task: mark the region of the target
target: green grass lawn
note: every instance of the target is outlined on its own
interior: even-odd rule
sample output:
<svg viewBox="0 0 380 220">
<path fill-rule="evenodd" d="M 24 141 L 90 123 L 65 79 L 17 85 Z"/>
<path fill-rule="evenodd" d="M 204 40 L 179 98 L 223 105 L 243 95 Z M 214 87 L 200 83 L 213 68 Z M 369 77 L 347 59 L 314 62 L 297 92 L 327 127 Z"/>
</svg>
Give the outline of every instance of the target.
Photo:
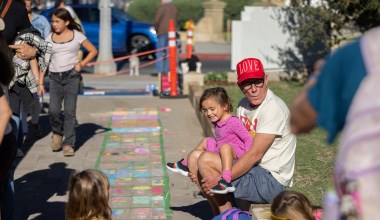
<svg viewBox="0 0 380 220">
<path fill-rule="evenodd" d="M 334 164 L 337 144 L 327 145 L 326 140 L 325 132 L 320 129 L 314 129 L 311 133 L 297 136 L 296 163 L 293 187 L 290 189 L 304 193 L 311 201 L 315 205 L 321 205 L 323 200 L 323 196 L 327 189 L 332 188 L 332 172 Z M 293 99 L 299 93 L 303 87 L 303 84 L 292 82 L 270 82 L 269 87 L 276 95 L 280 97 L 290 106 Z M 232 100 L 235 112 L 238 103 L 243 96 L 243 94 L 237 86 L 224 86 Z"/>
</svg>

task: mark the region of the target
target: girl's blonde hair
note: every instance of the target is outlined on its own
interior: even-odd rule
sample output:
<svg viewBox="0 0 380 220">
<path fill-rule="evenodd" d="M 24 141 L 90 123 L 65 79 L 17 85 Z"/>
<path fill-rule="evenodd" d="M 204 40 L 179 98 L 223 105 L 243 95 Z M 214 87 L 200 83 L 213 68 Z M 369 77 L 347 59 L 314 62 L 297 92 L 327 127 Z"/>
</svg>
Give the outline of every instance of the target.
<svg viewBox="0 0 380 220">
<path fill-rule="evenodd" d="M 107 220 L 111 220 L 112 216 L 112 211 L 109 205 L 109 184 L 108 177 L 104 173 L 99 170 L 95 169 L 88 169 L 81 172 L 75 174 L 71 176 L 68 189 L 69 193 L 68 197 L 68 201 L 66 205 L 66 220 L 88 220 L 92 218 L 97 218 Z"/>
<path fill-rule="evenodd" d="M 283 191 L 275 197 L 272 203 L 271 208 L 272 215 L 271 218 L 273 220 L 315 220 L 313 213 L 312 205 L 306 196 L 301 193 L 293 191 Z"/>
</svg>

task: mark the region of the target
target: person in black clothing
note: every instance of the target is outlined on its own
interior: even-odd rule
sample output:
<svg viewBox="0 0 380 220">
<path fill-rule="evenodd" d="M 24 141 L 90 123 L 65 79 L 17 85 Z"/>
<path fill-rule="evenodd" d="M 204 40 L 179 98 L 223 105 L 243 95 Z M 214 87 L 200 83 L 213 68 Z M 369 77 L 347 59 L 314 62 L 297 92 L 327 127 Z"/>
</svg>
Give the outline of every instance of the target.
<svg viewBox="0 0 380 220">
<path fill-rule="evenodd" d="M 0 19 L 0 67 L 1 71 L 0 78 L 0 219 L 4 219 L 4 208 L 3 204 L 7 203 L 5 195 L 6 192 L 9 174 L 11 167 L 15 159 L 16 153 L 16 140 L 10 124 L 11 110 L 8 104 L 7 95 L 7 87 L 12 79 L 14 74 L 14 70 L 12 64 L 10 51 L 2 35 L 2 31 L 4 28 L 4 23 L 2 19 Z"/>
<path fill-rule="evenodd" d="M 5 24 L 5 28 L 2 32 L 6 45 L 13 50 L 13 53 L 23 60 L 28 60 L 36 57 L 37 53 L 37 50 L 25 43 L 16 45 L 12 45 L 12 43 L 19 32 L 31 26 L 23 0 L 0 0 L 0 12 Z M 14 205 L 13 178 L 14 169 L 10 169 L 3 181 L 4 192 L 6 196 L 5 200 L 8 202 L 3 203 L 1 209 L 2 209 L 1 218 L 3 220 L 13 219 Z M 29 106 L 33 107 L 33 97 L 29 90 L 26 86 L 20 86 L 16 83 L 9 91 L 10 93 L 17 94 L 23 93 L 27 94 L 22 101 L 25 107 Z M 12 108 L 12 106 L 18 106 L 11 103 L 21 102 L 21 96 L 13 96 L 11 95 L 9 100 L 13 115 L 19 118 L 20 109 Z M 13 128 L 15 134 L 19 133 L 16 125 Z M 7 4 L 10 7 L 7 9 Z"/>
</svg>

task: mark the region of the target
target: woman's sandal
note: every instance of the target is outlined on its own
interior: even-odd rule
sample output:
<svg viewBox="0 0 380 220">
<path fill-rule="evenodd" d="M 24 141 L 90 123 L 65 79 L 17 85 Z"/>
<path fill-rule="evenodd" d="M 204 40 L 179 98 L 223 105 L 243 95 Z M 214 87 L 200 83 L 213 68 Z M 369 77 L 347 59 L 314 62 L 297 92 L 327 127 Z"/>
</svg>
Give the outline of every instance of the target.
<svg viewBox="0 0 380 220">
<path fill-rule="evenodd" d="M 67 145 L 63 147 L 62 152 L 63 150 L 63 155 L 66 157 L 74 156 L 75 154 L 73 147 L 71 145 Z"/>
</svg>

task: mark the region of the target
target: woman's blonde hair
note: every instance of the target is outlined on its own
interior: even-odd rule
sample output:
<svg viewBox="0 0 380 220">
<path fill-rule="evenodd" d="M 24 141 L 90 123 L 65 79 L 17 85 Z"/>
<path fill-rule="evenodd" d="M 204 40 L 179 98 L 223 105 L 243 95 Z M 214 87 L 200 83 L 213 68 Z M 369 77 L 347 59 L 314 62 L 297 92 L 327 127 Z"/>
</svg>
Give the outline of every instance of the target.
<svg viewBox="0 0 380 220">
<path fill-rule="evenodd" d="M 92 218 L 96 218 L 108 220 L 111 220 L 112 215 L 112 211 L 109 205 L 109 184 L 108 177 L 104 173 L 99 170 L 95 169 L 88 169 L 81 172 L 75 174 L 71 176 L 68 189 L 69 193 L 68 197 L 68 201 L 66 205 L 66 220 L 87 220 Z"/>
<path fill-rule="evenodd" d="M 306 196 L 301 193 L 293 191 L 283 191 L 275 197 L 272 203 L 271 208 L 272 215 L 271 218 L 273 220 L 315 220 L 313 213 L 312 205 Z"/>
</svg>

